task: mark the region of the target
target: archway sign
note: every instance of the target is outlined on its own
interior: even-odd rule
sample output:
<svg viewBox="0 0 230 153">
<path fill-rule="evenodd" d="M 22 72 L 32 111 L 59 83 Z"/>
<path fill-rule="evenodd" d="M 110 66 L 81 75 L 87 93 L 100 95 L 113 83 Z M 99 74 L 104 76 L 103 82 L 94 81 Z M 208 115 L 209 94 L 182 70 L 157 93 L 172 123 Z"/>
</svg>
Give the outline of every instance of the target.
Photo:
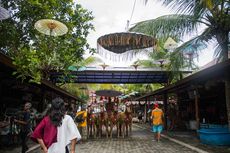
<svg viewBox="0 0 230 153">
<path fill-rule="evenodd" d="M 156 44 L 156 39 L 150 36 L 138 33 L 124 32 L 120 32 L 122 33 L 113 33 L 102 36 L 97 39 L 97 45 L 98 54 L 102 55 L 103 57 L 110 58 L 110 60 L 117 61 L 123 60 L 122 61 L 132 60 L 132 59 L 138 51 L 140 51 L 144 49 L 152 49 Z"/>
</svg>

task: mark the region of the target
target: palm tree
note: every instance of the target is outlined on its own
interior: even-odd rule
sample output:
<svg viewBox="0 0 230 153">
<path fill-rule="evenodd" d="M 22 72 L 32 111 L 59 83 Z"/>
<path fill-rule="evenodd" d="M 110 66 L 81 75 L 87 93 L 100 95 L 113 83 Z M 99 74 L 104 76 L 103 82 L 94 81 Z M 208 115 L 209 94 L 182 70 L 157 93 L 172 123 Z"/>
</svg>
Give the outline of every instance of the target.
<svg viewBox="0 0 230 153">
<path fill-rule="evenodd" d="M 179 72 L 180 68 L 186 69 L 189 68 L 193 68 L 193 70 L 197 68 L 196 64 L 188 59 L 184 59 L 186 58 L 179 52 L 169 53 L 167 50 L 162 47 L 161 42 L 154 50 L 154 51 L 149 53 L 148 55 L 148 59 L 144 60 L 138 60 L 134 62 L 134 64 L 138 64 L 140 66 L 148 68 L 159 68 L 159 67 L 163 70 L 171 71 L 171 73 L 169 73 L 169 79 L 167 84 L 170 84 L 183 78 L 183 74 L 184 75 L 182 71 L 180 71 Z"/>
<path fill-rule="evenodd" d="M 89 56 L 88 58 L 84 59 L 83 60 L 79 62 L 79 61 L 72 64 L 68 69 L 71 70 L 77 70 L 75 71 L 81 70 L 79 69 L 86 67 L 84 66 L 88 66 L 101 63 L 104 61 L 99 58 L 94 56 Z"/>
<path fill-rule="evenodd" d="M 158 39 L 164 39 L 170 36 L 175 37 L 182 39 L 186 35 L 190 34 L 198 30 L 202 25 L 204 28 L 203 32 L 195 37 L 184 43 L 176 49 L 176 53 L 182 50 L 190 45 L 200 43 L 208 43 L 212 41 L 216 42 L 215 54 L 219 61 L 223 61 L 228 59 L 229 43 L 230 35 L 229 37 L 230 25 L 230 10 L 229 8 L 230 4 L 229 0 L 168 0 L 157 0 L 162 2 L 166 6 L 170 6 L 177 14 L 162 16 L 156 19 L 149 20 L 138 23 L 133 27 L 129 30 L 140 32 L 154 36 Z M 230 129 L 230 79 L 226 78 L 225 82 L 226 96 L 226 103 L 228 114 L 228 119 L 229 127 Z M 146 4 L 149 0 L 145 0 Z"/>
<path fill-rule="evenodd" d="M 230 4 L 229 0 L 185 0 L 187 1 L 181 0 L 157 0 L 162 1 L 164 5 L 169 6 L 173 9 L 177 10 L 177 14 L 163 16 L 156 19 L 141 22 L 137 24 L 130 30 L 135 31 L 138 29 L 139 33 L 142 27 L 145 34 L 146 32 L 155 36 L 160 36 L 160 38 L 164 37 L 173 36 L 179 37 L 180 40 L 186 34 L 190 34 L 197 30 L 202 24 L 206 27 L 201 34 L 183 44 L 187 46 L 192 43 L 196 43 L 199 41 L 207 43 L 211 40 L 217 40 L 216 54 L 219 56 L 220 60 L 224 60 L 228 59 L 228 51 L 230 24 L 230 10 L 229 8 Z M 147 32 L 147 28 L 148 28 L 150 32 Z M 149 0 L 145 0 L 146 2 Z"/>
<path fill-rule="evenodd" d="M 89 85 L 87 84 L 82 84 L 68 83 L 64 82 L 58 85 L 60 86 L 60 87 L 66 90 L 74 95 L 77 95 L 82 99 L 86 101 L 90 98 L 89 97 L 88 90 L 91 89 Z M 100 58 L 93 56 L 89 56 L 88 58 L 84 59 L 81 61 L 76 62 L 68 68 L 69 70 L 74 71 L 80 71 L 86 67 L 91 65 L 96 64 L 103 62 Z M 71 76 L 70 77 L 71 79 Z"/>
</svg>

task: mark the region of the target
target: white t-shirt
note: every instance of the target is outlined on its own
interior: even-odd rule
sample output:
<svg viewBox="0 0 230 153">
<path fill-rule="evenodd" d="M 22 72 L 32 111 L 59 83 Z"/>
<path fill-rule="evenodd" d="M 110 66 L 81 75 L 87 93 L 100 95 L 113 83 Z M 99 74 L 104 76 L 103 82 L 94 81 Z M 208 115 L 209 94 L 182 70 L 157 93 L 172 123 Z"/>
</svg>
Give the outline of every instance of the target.
<svg viewBox="0 0 230 153">
<path fill-rule="evenodd" d="M 65 153 L 65 147 L 70 144 L 71 140 L 75 139 L 80 140 L 81 138 L 81 136 L 77 127 L 73 120 L 69 115 L 65 115 L 63 121 L 62 119 L 62 124 L 61 126 L 57 128 L 57 142 L 52 144 L 48 149 L 48 153 Z"/>
</svg>

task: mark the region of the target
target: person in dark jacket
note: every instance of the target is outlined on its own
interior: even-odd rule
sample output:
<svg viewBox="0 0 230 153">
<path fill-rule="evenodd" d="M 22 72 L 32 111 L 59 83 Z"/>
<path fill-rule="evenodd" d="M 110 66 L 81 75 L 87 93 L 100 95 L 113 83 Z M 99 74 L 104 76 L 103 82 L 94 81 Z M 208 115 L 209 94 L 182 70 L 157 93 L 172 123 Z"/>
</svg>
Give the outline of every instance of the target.
<svg viewBox="0 0 230 153">
<path fill-rule="evenodd" d="M 22 153 L 25 153 L 28 149 L 27 142 L 29 137 L 28 137 L 30 132 L 31 132 L 30 116 L 31 114 L 30 109 L 32 106 L 32 104 L 28 102 L 27 101 L 24 105 L 23 115 L 22 118 L 23 116 L 22 120 L 20 120 L 14 119 L 14 122 L 20 124 L 21 126 L 20 137 L 21 137 Z"/>
</svg>

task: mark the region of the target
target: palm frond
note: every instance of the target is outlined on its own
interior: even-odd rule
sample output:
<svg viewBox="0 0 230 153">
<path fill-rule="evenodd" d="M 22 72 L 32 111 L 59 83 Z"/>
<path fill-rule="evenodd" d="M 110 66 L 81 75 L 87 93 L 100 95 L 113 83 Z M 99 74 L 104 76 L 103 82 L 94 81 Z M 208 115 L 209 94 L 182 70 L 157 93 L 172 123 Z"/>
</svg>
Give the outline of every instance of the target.
<svg viewBox="0 0 230 153">
<path fill-rule="evenodd" d="M 149 53 L 149 57 L 154 60 L 162 59 L 166 59 L 167 57 L 167 52 L 163 50 L 160 50 L 152 52 Z"/>
<path fill-rule="evenodd" d="M 195 30 L 197 29 L 197 25 L 199 24 L 195 19 L 194 21 L 194 17 L 189 15 L 174 14 L 172 15 L 167 15 L 159 17 L 155 19 L 144 21 L 138 23 L 133 27 L 129 29 L 129 31 L 136 32 L 138 32 L 153 36 L 154 36 L 158 39 L 165 39 L 169 37 L 169 36 L 180 39 L 186 34 L 190 34 Z"/>
<path fill-rule="evenodd" d="M 102 61 L 100 58 L 92 56 L 89 57 L 80 61 L 76 62 L 71 66 L 74 66 L 79 67 L 92 65 L 98 63 L 103 63 L 103 59 Z"/>
<path fill-rule="evenodd" d="M 138 64 L 139 66 L 148 68 L 153 67 L 157 67 L 156 64 L 154 64 L 152 59 L 147 59 L 149 60 L 139 60 L 135 62 L 134 63 L 134 64 Z"/>
<path fill-rule="evenodd" d="M 206 28 L 202 34 L 193 38 L 188 41 L 185 42 L 181 45 L 175 49 L 175 53 L 180 53 L 181 55 L 187 55 L 191 54 L 196 55 L 198 56 L 202 49 L 208 48 L 207 47 L 207 46 L 210 40 L 213 40 L 214 36 L 210 28 Z M 183 65 L 180 66 L 180 68 L 187 67 L 187 68 L 192 67 L 197 67 L 194 62 L 194 59 L 184 59 L 184 61 Z M 175 63 L 172 63 L 172 68 L 174 64 Z M 182 57 L 185 58 L 184 56 Z M 178 64 L 177 62 L 176 64 Z"/>
<path fill-rule="evenodd" d="M 172 10 L 177 12 L 178 13 L 193 14 L 194 10 L 198 11 L 197 7 L 198 8 L 201 8 L 199 7 L 200 3 L 199 1 L 189 0 L 159 0 L 157 1 L 162 2 L 162 4 L 172 9 Z M 145 3 L 149 2 L 147 1 L 149 0 L 145 0 Z"/>
<path fill-rule="evenodd" d="M 207 27 L 200 35 L 193 38 L 186 42 L 185 42 L 180 46 L 175 49 L 175 51 L 182 51 L 186 48 L 192 45 L 201 44 L 205 46 L 206 48 L 207 46 L 207 45 L 210 41 L 214 39 L 215 37 L 216 32 L 212 29 L 209 27 Z"/>
<path fill-rule="evenodd" d="M 170 80 L 176 80 L 176 81 L 181 79 L 182 72 L 179 70 L 183 69 L 186 64 L 185 65 L 185 61 L 183 56 L 184 55 L 179 52 L 173 52 L 172 54 L 171 52 L 169 59 L 170 57 L 170 62 L 168 66 L 168 70 L 170 70 L 171 71 Z"/>
<path fill-rule="evenodd" d="M 186 14 L 193 15 L 195 19 L 200 19 L 207 14 L 213 14 L 217 13 L 214 11 L 218 10 L 219 11 L 223 9 L 223 7 L 229 7 L 226 5 L 229 5 L 229 1 L 227 0 L 189 0 L 158 0 L 158 1 L 163 3 L 163 5 L 170 8 L 177 13 L 182 14 Z M 149 0 L 145 0 L 145 3 L 149 2 L 147 1 Z"/>
<path fill-rule="evenodd" d="M 184 53 L 187 51 L 187 52 L 191 51 L 192 52 L 195 54 L 199 54 L 201 47 L 202 45 L 202 49 L 207 48 L 207 44 L 209 42 L 204 40 L 208 39 L 203 37 L 205 36 L 201 35 L 198 35 L 200 36 L 197 36 L 193 38 L 188 41 L 185 42 L 181 45 L 175 49 L 175 52 L 179 52 Z M 190 47 L 194 47 L 192 49 L 188 51 L 188 47 L 189 49 Z M 211 37 L 210 39 L 212 39 Z"/>
<path fill-rule="evenodd" d="M 102 61 L 100 58 L 92 56 L 91 56 L 87 58 L 86 58 L 83 63 L 84 66 L 93 65 L 91 64 L 103 63 L 103 59 Z"/>
<path fill-rule="evenodd" d="M 217 62 L 220 62 L 224 60 L 224 57 L 221 46 L 217 43 L 215 47 L 214 54 L 214 58 L 218 59 L 217 60 Z"/>
</svg>

